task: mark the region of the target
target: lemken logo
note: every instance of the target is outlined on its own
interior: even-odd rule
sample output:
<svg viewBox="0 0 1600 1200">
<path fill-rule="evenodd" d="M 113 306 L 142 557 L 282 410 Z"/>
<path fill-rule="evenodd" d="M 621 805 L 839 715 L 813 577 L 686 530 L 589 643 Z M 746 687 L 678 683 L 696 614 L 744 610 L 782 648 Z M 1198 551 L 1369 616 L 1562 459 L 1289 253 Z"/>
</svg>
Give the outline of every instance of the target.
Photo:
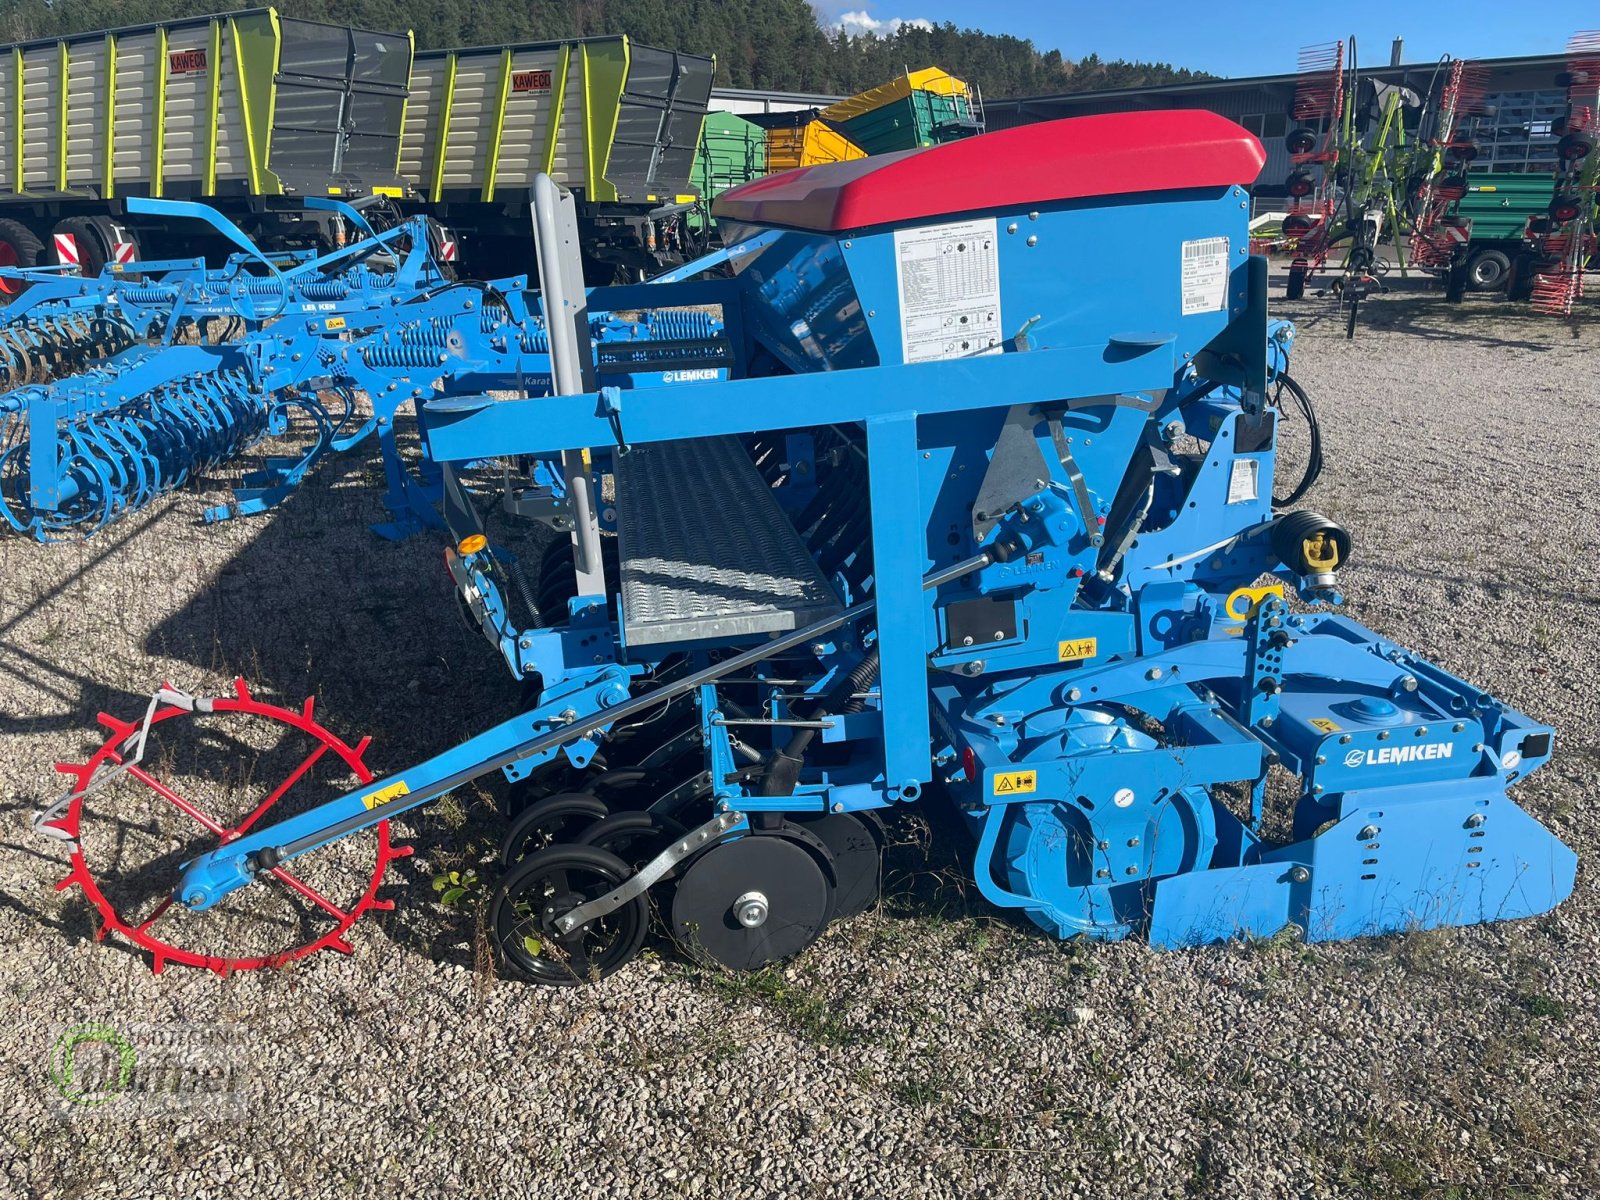
<svg viewBox="0 0 1600 1200">
<path fill-rule="evenodd" d="M 1446 759 L 1452 757 L 1454 747 L 1452 743 L 1444 742 L 1383 747 L 1375 750 L 1354 749 L 1346 753 L 1343 761 L 1345 766 L 1352 769 L 1365 765 L 1385 765 Z"/>
<path fill-rule="evenodd" d="M 688 369 L 663 372 L 663 383 L 680 383 L 710 381 L 718 379 L 719 375 L 718 369 L 712 368 L 704 369 Z"/>
</svg>

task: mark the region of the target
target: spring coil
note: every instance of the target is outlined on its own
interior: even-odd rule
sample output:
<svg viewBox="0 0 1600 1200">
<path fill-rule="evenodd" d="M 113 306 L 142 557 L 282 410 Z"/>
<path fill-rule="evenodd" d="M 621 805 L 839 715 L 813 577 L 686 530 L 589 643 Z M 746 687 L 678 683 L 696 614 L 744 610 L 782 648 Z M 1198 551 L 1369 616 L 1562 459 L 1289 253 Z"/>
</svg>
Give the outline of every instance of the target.
<svg viewBox="0 0 1600 1200">
<path fill-rule="evenodd" d="M 299 286 L 300 293 L 305 299 L 335 301 L 344 299 L 349 295 L 350 287 L 343 279 L 337 278 L 304 281 Z"/>
<path fill-rule="evenodd" d="M 170 305 L 176 302 L 179 294 L 178 289 L 157 284 L 135 284 L 125 286 L 122 292 L 122 296 L 125 302 L 138 306 L 145 307 Z"/>
<path fill-rule="evenodd" d="M 701 340 L 715 338 L 721 334 L 721 322 L 708 313 L 702 311 L 673 309 L 656 311 L 647 315 L 644 322 L 650 338 L 658 341 Z"/>
<path fill-rule="evenodd" d="M 443 318 L 428 318 L 382 334 L 382 340 L 363 346 L 360 352 L 364 363 L 370 368 L 421 368 L 439 365 L 443 358 L 452 330 L 451 324 Z"/>
</svg>

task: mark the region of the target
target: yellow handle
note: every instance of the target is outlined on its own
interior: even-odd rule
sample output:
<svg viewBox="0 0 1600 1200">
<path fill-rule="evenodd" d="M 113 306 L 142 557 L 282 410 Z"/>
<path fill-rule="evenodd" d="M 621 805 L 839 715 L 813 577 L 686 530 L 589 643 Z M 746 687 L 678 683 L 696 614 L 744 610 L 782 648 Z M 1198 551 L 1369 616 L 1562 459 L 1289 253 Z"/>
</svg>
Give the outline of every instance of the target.
<svg viewBox="0 0 1600 1200">
<path fill-rule="evenodd" d="M 1263 601 L 1269 596 L 1275 596 L 1281 600 L 1284 599 L 1284 586 L 1280 583 L 1259 587 L 1240 587 L 1230 594 L 1225 604 L 1225 610 L 1232 619 L 1243 621 L 1254 616 Z M 1244 601 L 1244 608 L 1240 608 L 1240 603 Z"/>
</svg>

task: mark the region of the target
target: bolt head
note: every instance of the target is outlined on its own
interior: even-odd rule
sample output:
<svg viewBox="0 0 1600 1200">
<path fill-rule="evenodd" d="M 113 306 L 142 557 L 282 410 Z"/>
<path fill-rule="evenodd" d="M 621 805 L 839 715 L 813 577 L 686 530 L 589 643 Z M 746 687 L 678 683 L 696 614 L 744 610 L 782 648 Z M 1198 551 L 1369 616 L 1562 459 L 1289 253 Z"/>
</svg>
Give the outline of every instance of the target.
<svg viewBox="0 0 1600 1200">
<path fill-rule="evenodd" d="M 1362 827 L 1358 832 L 1358 839 L 1364 841 L 1369 841 L 1376 838 L 1380 834 L 1381 830 L 1378 826 L 1369 824 Z"/>
<path fill-rule="evenodd" d="M 1298 865 L 1290 869 L 1288 875 L 1292 883 L 1301 884 L 1308 882 L 1310 878 L 1310 870 L 1303 866 Z"/>
<path fill-rule="evenodd" d="M 1485 816 L 1481 813 L 1474 813 L 1468 817 L 1465 823 L 1468 828 L 1477 828 L 1482 826 L 1485 822 Z"/>
</svg>

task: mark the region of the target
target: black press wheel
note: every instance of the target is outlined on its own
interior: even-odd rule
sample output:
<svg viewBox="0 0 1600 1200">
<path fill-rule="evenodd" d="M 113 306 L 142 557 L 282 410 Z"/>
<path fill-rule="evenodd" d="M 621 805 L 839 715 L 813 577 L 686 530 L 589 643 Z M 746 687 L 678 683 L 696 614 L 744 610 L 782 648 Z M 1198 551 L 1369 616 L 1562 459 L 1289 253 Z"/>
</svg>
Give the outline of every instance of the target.
<svg viewBox="0 0 1600 1200">
<path fill-rule="evenodd" d="M 873 814 L 821 813 L 794 817 L 796 821 L 823 842 L 832 856 L 836 883 L 834 919 L 847 919 L 865 912 L 877 902 L 881 888 L 883 854 L 882 827 Z"/>
<path fill-rule="evenodd" d="M 818 938 L 833 914 L 835 890 L 819 859 L 797 842 L 781 836 L 755 834 L 717 845 L 693 861 L 679 882 L 671 903 L 672 932 L 690 958 L 735 970 L 753 970 L 800 953 Z"/>
<path fill-rule="evenodd" d="M 511 824 L 502 842 L 500 857 L 502 866 L 509 868 L 520 859 L 558 844 L 574 842 L 582 831 L 608 815 L 609 811 L 605 803 L 588 792 L 559 792 L 539 800 L 528 806 Z"/>
<path fill-rule="evenodd" d="M 670 817 L 647 811 L 618 812 L 592 824 L 579 835 L 577 843 L 601 849 L 616 856 L 635 870 L 643 866 L 687 832 L 683 824 Z"/>
<path fill-rule="evenodd" d="M 561 844 L 527 856 L 505 877 L 492 900 L 489 921 L 502 966 L 508 973 L 535 983 L 569 987 L 596 981 L 622 967 L 637 954 L 649 929 L 649 910 L 642 895 L 568 933 L 561 933 L 555 921 L 576 907 L 611 892 L 631 874 L 630 868 L 614 855 L 593 847 Z"/>
</svg>

